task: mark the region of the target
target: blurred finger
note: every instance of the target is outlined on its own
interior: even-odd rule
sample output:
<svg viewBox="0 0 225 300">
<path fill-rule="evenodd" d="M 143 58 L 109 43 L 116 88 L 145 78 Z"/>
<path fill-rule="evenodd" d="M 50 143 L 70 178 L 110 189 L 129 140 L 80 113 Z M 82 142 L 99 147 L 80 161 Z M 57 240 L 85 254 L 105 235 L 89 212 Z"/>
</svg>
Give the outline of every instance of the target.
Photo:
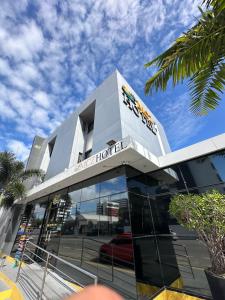
<svg viewBox="0 0 225 300">
<path fill-rule="evenodd" d="M 67 300 L 123 300 L 123 298 L 111 289 L 98 285 L 100 286 L 90 286 L 86 288 L 82 291 L 77 294 L 75 294 L 66 299 Z"/>
</svg>

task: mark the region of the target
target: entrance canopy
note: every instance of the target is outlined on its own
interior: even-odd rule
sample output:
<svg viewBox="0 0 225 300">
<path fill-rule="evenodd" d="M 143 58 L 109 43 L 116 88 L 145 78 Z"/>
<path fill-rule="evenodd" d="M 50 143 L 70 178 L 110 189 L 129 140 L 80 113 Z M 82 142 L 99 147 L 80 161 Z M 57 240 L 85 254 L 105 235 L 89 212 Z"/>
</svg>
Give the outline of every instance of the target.
<svg viewBox="0 0 225 300">
<path fill-rule="evenodd" d="M 140 144 L 130 137 L 128 137 L 103 150 L 74 166 L 45 181 L 29 190 L 26 197 L 25 202 L 29 202 L 36 199 L 85 180 L 122 165 L 128 165 L 144 173 L 150 172 L 176 163 L 194 158 L 223 149 L 225 148 L 225 134 L 223 134 L 218 136 L 179 150 L 167 154 L 163 156 L 157 157 L 151 153 Z"/>
</svg>

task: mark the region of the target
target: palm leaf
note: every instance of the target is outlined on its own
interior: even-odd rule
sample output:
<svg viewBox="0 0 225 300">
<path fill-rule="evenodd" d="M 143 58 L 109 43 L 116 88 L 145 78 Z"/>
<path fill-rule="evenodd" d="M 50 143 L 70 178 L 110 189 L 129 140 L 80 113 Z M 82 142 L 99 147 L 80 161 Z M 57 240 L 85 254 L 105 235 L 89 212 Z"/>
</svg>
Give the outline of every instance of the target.
<svg viewBox="0 0 225 300">
<path fill-rule="evenodd" d="M 208 9 L 211 6 L 216 10 L 219 12 L 221 12 L 224 8 L 225 10 L 225 0 L 203 0 L 202 3 L 203 4 L 205 4 Z"/>
<path fill-rule="evenodd" d="M 9 207 L 13 204 L 16 199 L 19 199 L 25 196 L 25 187 L 23 183 L 25 180 L 33 176 L 39 177 L 43 178 L 44 173 L 40 170 L 32 169 L 28 170 L 24 170 L 24 163 L 17 160 L 15 155 L 13 153 L 5 151 L 6 152 L 0 152 L 0 206 L 4 206 Z"/>
<path fill-rule="evenodd" d="M 10 208 L 13 204 L 15 199 L 13 195 L 9 193 L 5 193 L 7 194 L 1 194 L 0 199 L 0 207 Z"/>
<path fill-rule="evenodd" d="M 34 176 L 39 177 L 41 177 L 42 178 L 44 174 L 42 170 L 36 169 L 28 169 L 30 170 L 25 170 L 21 175 L 21 177 L 22 181 L 23 181 Z"/>
<path fill-rule="evenodd" d="M 9 182 L 14 173 L 14 167 L 13 167 L 16 160 L 16 159 L 15 155 L 11 152 L 3 151 L 5 152 L 0 152 L 0 184 L 2 187 L 8 183 L 6 182 Z"/>
<path fill-rule="evenodd" d="M 21 198 L 25 196 L 25 190 L 26 190 L 24 185 L 19 181 L 14 181 L 10 182 L 7 186 L 7 188 L 6 188 L 4 193 L 7 194 L 9 194 L 13 196 L 15 200 L 16 199 Z"/>
<path fill-rule="evenodd" d="M 205 12 L 200 9 L 201 13 L 201 17 L 198 23 L 188 31 L 176 40 L 174 44 L 166 51 L 146 64 L 145 67 L 149 67 L 153 65 L 157 66 L 158 70 L 152 77 L 148 79 L 145 85 L 145 93 L 150 95 L 154 91 L 162 90 L 162 91 L 166 90 L 168 84 L 171 79 L 174 86 L 183 82 L 183 79 L 190 78 L 189 88 L 191 88 L 192 102 L 191 109 L 197 113 L 202 110 L 200 108 L 201 106 L 204 112 L 204 104 L 206 105 L 205 110 L 207 112 L 209 108 L 213 109 L 219 102 L 221 92 L 224 88 L 223 81 L 222 70 L 220 70 L 218 77 L 220 81 L 216 84 L 216 73 L 210 74 L 210 66 L 214 65 L 213 71 L 218 72 L 218 67 L 223 68 L 220 61 L 223 61 L 225 56 L 225 11 L 224 9 L 219 12 L 217 10 L 205 11 Z M 205 92 L 203 97 L 203 89 L 209 87 Z M 213 82 L 211 87 L 211 79 Z M 214 80 L 213 78 L 213 74 L 215 75 Z M 225 0 L 221 1 L 225 3 Z"/>
<path fill-rule="evenodd" d="M 191 91 L 192 101 L 191 106 L 191 110 L 196 114 L 206 114 L 210 109 L 214 109 L 218 104 L 220 100 L 220 95 L 224 89 L 225 81 L 225 64 L 222 63 L 218 66 L 214 64 L 210 64 L 206 66 L 192 77 L 189 82 L 189 87 Z"/>
</svg>

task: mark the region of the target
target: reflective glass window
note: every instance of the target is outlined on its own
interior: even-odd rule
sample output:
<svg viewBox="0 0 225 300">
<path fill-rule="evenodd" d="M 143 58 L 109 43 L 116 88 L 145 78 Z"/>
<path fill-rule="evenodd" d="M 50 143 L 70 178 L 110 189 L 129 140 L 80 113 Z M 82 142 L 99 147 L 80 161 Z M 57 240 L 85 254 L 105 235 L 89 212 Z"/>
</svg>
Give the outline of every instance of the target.
<svg viewBox="0 0 225 300">
<path fill-rule="evenodd" d="M 38 241 L 41 231 L 43 222 L 48 204 L 47 197 L 45 198 L 40 200 L 33 204 L 33 208 L 32 210 L 30 219 L 27 228 L 28 233 L 29 231 L 29 240 L 34 243 L 36 244 Z"/>
<path fill-rule="evenodd" d="M 126 180 L 125 176 L 120 176 L 101 182 L 100 187 L 100 197 L 101 197 L 118 193 L 124 191 L 126 191 Z"/>
<path fill-rule="evenodd" d="M 190 161 L 179 164 L 180 169 L 181 169 L 188 188 L 198 187 L 202 187 L 206 186 L 219 184 L 225 180 L 225 152 L 222 151 L 217 153 L 206 156 L 200 157 Z"/>
</svg>

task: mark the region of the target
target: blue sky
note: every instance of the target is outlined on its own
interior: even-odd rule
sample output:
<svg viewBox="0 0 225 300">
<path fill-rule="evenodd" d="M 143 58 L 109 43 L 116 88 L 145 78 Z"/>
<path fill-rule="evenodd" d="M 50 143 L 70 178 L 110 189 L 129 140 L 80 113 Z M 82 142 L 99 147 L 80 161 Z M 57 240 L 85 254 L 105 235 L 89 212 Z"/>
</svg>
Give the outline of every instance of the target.
<svg viewBox="0 0 225 300">
<path fill-rule="evenodd" d="M 117 68 L 127 80 L 161 122 L 165 128 L 172 150 L 180 148 L 224 132 L 225 128 L 225 101 L 221 101 L 221 106 L 206 117 L 196 117 L 189 112 L 188 107 L 190 99 L 186 85 L 181 85 L 174 89 L 170 88 L 165 92 L 146 97 L 143 92 L 146 79 L 152 74 L 154 70 L 145 70 L 143 65 L 169 46 L 174 39 L 196 22 L 196 18 L 199 14 L 197 7 L 202 1 L 188 0 L 159 0 L 155 1 L 145 0 L 59 0 L 37 0 L 33 1 L 23 0 L 18 1 L 2 0 L 0 14 L 0 150 L 10 150 L 15 152 L 20 159 L 25 160 L 28 154 L 35 134 L 46 136 L 65 119 L 67 115 L 76 109 L 89 93 Z"/>
</svg>

